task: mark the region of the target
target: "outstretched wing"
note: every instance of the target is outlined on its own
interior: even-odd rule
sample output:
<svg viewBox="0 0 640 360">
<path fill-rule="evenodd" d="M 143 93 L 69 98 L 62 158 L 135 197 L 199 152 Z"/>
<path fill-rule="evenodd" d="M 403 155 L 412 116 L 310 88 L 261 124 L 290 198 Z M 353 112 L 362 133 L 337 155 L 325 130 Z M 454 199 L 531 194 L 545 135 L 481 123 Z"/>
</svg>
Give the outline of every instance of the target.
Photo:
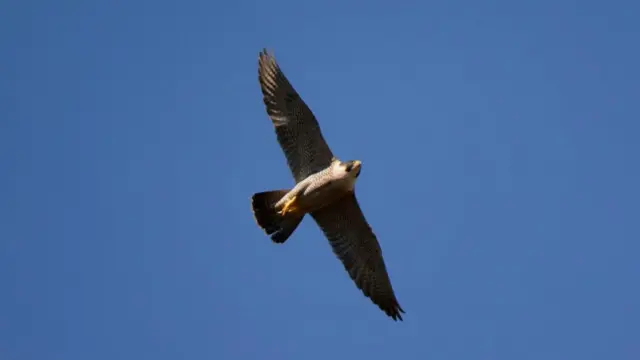
<svg viewBox="0 0 640 360">
<path fill-rule="evenodd" d="M 404 313 L 395 296 L 383 259 L 381 249 L 374 233 L 368 224 L 355 197 L 355 193 L 351 192 L 339 200 L 311 214 L 329 241 L 335 254 L 341 261 L 358 288 L 387 314 L 395 320 L 402 319 L 401 313 Z"/>
<path fill-rule="evenodd" d="M 287 79 L 272 55 L 263 50 L 259 56 L 259 81 L 263 95 L 263 101 L 266 106 L 267 113 L 273 122 L 278 141 L 286 157 L 288 165 L 297 183 L 311 174 L 328 167 L 331 163 L 333 155 L 322 134 L 316 118 Z"/>
</svg>

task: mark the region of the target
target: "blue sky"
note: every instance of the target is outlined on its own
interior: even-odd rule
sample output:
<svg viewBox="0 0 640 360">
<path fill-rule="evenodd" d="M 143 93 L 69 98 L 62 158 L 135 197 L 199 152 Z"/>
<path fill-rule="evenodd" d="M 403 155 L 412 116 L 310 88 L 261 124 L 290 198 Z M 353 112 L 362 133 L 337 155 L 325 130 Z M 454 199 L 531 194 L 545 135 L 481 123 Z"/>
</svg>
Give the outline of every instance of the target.
<svg viewBox="0 0 640 360">
<path fill-rule="evenodd" d="M 199 1 L 8 1 L 0 4 L 0 120 L 0 289 L 0 358 L 8 360 L 217 359 L 324 359 L 328 358 L 407 359 L 637 359 L 640 352 L 640 264 L 640 198 L 639 125 L 640 4 L 630 1 L 490 1 L 387 2 Z M 404 322 L 393 322 L 356 289 L 315 224 L 307 218 L 286 245 L 274 245 L 253 222 L 249 201 L 251 193 L 293 185 L 264 108 L 257 80 L 257 54 L 264 47 L 272 49 L 284 71 L 319 119 L 326 139 L 339 157 L 364 161 L 356 192 L 367 218 L 379 238 L 398 299 L 406 312 Z"/>
</svg>

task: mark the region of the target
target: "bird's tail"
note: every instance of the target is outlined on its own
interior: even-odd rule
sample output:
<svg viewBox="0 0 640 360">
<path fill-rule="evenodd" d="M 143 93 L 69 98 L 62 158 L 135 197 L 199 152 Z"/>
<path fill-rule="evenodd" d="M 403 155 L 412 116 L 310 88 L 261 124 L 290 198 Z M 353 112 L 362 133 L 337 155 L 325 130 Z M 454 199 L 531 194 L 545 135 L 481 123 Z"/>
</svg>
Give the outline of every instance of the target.
<svg viewBox="0 0 640 360">
<path fill-rule="evenodd" d="M 278 201 L 288 193 L 288 190 L 275 190 L 256 193 L 251 197 L 252 210 L 257 224 L 264 230 L 266 234 L 270 236 L 273 242 L 279 243 L 283 243 L 288 239 L 298 226 L 304 217 L 304 214 L 294 213 L 289 212 L 283 216 L 278 213 L 274 206 Z"/>
</svg>

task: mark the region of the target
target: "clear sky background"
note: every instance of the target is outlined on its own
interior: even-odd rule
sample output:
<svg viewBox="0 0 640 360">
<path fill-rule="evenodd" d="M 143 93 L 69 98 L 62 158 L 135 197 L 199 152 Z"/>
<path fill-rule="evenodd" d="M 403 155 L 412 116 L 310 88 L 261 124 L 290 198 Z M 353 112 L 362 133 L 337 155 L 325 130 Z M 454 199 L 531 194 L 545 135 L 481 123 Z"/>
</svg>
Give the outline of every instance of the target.
<svg viewBox="0 0 640 360">
<path fill-rule="evenodd" d="M 640 190 L 640 70 L 640 4 L 636 1 L 414 1 L 410 2 L 190 1 L 8 1 L 0 4 L 0 302 L 0 356 L 1 360 L 228 359 L 640 359 Z M 364 161 L 356 191 L 367 218 L 379 238 L 397 296 L 406 313 L 404 322 L 393 322 L 356 289 L 313 221 L 308 217 L 285 245 L 274 245 L 253 222 L 249 200 L 253 192 L 292 186 L 292 179 L 263 106 L 257 79 L 257 55 L 264 46 L 273 50 L 284 71 L 318 117 L 327 140 L 339 157 Z"/>
</svg>

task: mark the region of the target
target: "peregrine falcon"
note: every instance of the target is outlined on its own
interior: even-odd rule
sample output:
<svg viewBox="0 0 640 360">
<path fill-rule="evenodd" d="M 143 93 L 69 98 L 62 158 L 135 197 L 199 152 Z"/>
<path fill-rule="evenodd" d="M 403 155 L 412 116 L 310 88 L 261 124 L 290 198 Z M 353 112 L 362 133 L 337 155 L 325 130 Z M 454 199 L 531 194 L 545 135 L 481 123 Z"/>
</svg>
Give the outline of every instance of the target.
<svg viewBox="0 0 640 360">
<path fill-rule="evenodd" d="M 259 53 L 258 66 L 258 76 L 266 111 L 274 126 L 277 139 L 283 151 L 295 182 L 294 188 L 255 193 L 251 198 L 252 211 L 257 225 L 276 243 L 282 244 L 291 236 L 306 214 L 310 214 L 329 241 L 333 251 L 359 289 L 375 304 L 394 320 L 402 320 L 401 313 L 405 313 L 395 296 L 384 262 L 381 249 L 376 237 L 364 216 L 355 195 L 355 182 L 361 172 L 361 162 L 357 160 L 342 161 L 335 157 L 324 139 L 316 118 L 287 79 L 272 55 L 264 49 Z"/>
</svg>

